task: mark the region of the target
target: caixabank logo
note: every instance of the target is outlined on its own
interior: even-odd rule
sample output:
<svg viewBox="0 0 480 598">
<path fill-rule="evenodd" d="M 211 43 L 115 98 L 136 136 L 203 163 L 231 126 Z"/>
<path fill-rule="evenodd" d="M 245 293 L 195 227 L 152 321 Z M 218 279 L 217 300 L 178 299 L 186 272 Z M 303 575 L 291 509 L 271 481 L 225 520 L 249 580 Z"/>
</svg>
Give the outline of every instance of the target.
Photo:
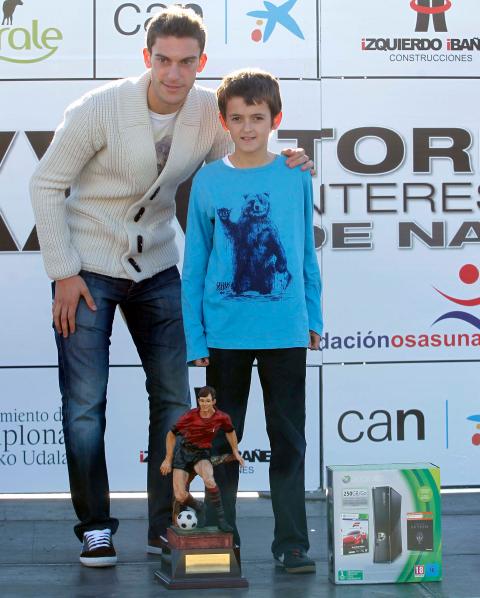
<svg viewBox="0 0 480 598">
<path fill-rule="evenodd" d="M 472 445 L 476 446 L 480 446 L 480 414 L 475 414 L 468 416 L 466 419 L 474 423 L 474 427 L 475 431 L 472 435 L 471 440 Z"/>
<path fill-rule="evenodd" d="M 304 35 L 297 22 L 290 13 L 293 8 L 297 3 L 298 0 L 288 0 L 280 5 L 273 4 L 272 2 L 264 1 L 264 10 L 256 10 L 247 12 L 247 16 L 256 18 L 256 26 L 251 33 L 251 39 L 255 42 L 261 42 L 266 43 L 274 32 L 277 26 L 282 27 L 295 36 L 303 40 L 305 39 Z"/>
<path fill-rule="evenodd" d="M 205 70 L 201 73 L 200 78 L 212 79 L 221 78 L 228 72 L 250 64 L 274 72 L 280 78 L 298 78 L 299 72 L 306 78 L 319 77 L 319 48 L 317 42 L 320 5 L 318 0 L 199 0 L 195 2 L 177 2 L 173 4 L 193 10 L 202 17 L 208 31 L 206 51 L 209 58 Z M 144 42 L 145 30 L 152 17 L 165 9 L 171 2 L 151 2 L 147 0 L 135 0 L 131 2 L 119 0 L 106 0 L 103 4 L 97 1 L 95 14 L 96 32 L 102 31 L 102 35 L 96 35 L 95 58 L 96 78 L 111 78 L 129 76 L 143 68 L 139 51 Z"/>
<path fill-rule="evenodd" d="M 3 18 L 0 30 L 0 61 L 17 64 L 31 64 L 45 61 L 55 54 L 63 41 L 63 34 L 61 30 L 47 21 L 40 6 L 32 0 L 6 0 L 3 4 Z"/>
<path fill-rule="evenodd" d="M 284 3 L 278 4 L 265 0 L 263 4 L 263 9 L 245 12 L 247 16 L 255 18 L 255 26 L 250 35 L 253 41 L 266 43 L 277 28 L 286 30 L 300 39 L 305 39 L 303 32 L 294 17 L 290 13 L 299 0 L 288 0 Z M 115 29 L 120 35 L 131 36 L 143 32 L 154 14 L 167 8 L 169 3 L 151 3 L 144 9 L 140 4 L 129 2 L 123 2 L 116 7 L 113 17 Z M 230 5 L 230 0 L 224 0 L 224 6 L 216 7 L 212 14 L 212 18 L 222 20 L 225 29 L 224 38 L 228 41 L 228 21 Z M 204 8 L 201 3 L 176 3 L 176 5 L 184 8 L 191 9 L 201 17 L 205 19 Z"/>
<path fill-rule="evenodd" d="M 419 34 L 425 33 L 429 35 L 417 36 L 388 36 L 383 37 L 363 36 L 360 45 L 362 52 L 383 52 L 387 60 L 392 63 L 418 62 L 441 63 L 458 63 L 473 62 L 473 54 L 480 51 L 480 37 L 460 37 L 448 35 L 449 31 L 446 14 L 466 9 L 456 0 L 433 0 L 412 0 L 401 10 L 410 10 L 412 17 L 412 33 Z M 391 16 L 391 10 L 387 13 Z"/>
</svg>

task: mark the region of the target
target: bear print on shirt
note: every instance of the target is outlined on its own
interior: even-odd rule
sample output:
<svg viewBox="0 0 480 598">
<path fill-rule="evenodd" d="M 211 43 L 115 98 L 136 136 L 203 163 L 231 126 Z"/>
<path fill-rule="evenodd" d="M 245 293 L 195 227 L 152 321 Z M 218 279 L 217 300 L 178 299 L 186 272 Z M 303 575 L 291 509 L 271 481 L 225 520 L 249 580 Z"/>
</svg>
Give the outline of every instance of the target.
<svg viewBox="0 0 480 598">
<path fill-rule="evenodd" d="M 232 221 L 230 217 L 231 209 L 225 208 L 216 209 L 218 216 L 233 247 L 233 279 L 231 283 L 231 294 L 238 297 L 261 296 L 275 298 L 282 294 L 291 282 L 292 277 L 289 271 L 285 252 L 276 227 L 269 214 L 270 210 L 269 193 L 245 194 L 240 217 L 237 222 Z"/>
</svg>

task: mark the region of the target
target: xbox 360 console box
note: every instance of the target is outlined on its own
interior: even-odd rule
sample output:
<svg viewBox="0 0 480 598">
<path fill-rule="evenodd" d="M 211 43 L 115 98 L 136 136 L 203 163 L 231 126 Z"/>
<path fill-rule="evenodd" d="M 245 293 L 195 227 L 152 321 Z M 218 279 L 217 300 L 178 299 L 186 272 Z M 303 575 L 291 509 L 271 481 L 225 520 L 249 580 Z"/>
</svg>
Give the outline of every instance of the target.
<svg viewBox="0 0 480 598">
<path fill-rule="evenodd" d="M 393 583 L 439 581 L 442 577 L 442 564 L 440 474 L 438 466 L 426 463 L 407 464 L 332 466 L 327 466 L 327 498 L 329 577 L 334 584 Z"/>
</svg>

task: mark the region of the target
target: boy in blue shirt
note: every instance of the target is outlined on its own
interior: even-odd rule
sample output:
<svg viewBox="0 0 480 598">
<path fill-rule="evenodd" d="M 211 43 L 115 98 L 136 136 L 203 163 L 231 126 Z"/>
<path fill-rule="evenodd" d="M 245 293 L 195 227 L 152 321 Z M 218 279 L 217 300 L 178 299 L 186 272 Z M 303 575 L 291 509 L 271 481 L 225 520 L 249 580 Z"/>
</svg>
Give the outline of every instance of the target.
<svg viewBox="0 0 480 598">
<path fill-rule="evenodd" d="M 281 101 L 278 83 L 272 75 L 258 70 L 241 70 L 226 76 L 217 92 L 222 124 L 230 133 L 236 148 L 232 154 L 201 169 L 194 178 L 189 205 L 182 287 L 182 305 L 187 344 L 187 359 L 198 366 L 207 366 L 207 384 L 217 389 L 217 407 L 230 414 L 240 442 L 243 432 L 253 363 L 256 358 L 263 392 L 267 431 L 271 445 L 270 484 L 275 523 L 272 551 L 277 564 L 292 573 L 315 571 L 315 563 L 306 555 L 309 547 L 304 494 L 306 348 L 318 350 L 322 324 L 320 300 L 321 285 L 313 233 L 313 196 L 310 173 L 285 167 L 284 158 L 268 151 L 268 136 L 281 122 Z M 239 474 L 238 461 L 217 466 L 216 479 L 221 492 L 227 520 L 234 528 L 234 540 L 240 542 L 235 522 L 235 505 Z M 219 435 L 214 445 L 214 453 L 224 453 L 230 447 Z"/>
</svg>

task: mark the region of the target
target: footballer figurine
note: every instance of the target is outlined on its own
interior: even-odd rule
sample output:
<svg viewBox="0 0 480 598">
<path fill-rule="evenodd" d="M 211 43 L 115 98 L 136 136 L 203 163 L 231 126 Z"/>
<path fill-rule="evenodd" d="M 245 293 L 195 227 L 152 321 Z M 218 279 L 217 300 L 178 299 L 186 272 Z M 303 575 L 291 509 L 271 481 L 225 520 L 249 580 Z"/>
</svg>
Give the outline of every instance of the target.
<svg viewBox="0 0 480 598">
<path fill-rule="evenodd" d="M 196 474 L 200 475 L 205 485 L 205 500 L 214 506 L 217 516 L 218 528 L 224 532 L 233 532 L 232 527 L 226 522 L 220 492 L 215 482 L 210 452 L 213 440 L 219 430 L 223 430 L 230 445 L 233 453 L 231 458 L 235 459 L 243 466 L 244 462 L 238 449 L 237 437 L 229 415 L 215 408 L 216 394 L 212 387 L 204 386 L 199 390 L 197 399 L 198 407 L 190 410 L 181 417 L 167 434 L 166 441 L 166 456 L 160 467 L 161 474 L 168 475 L 173 470 L 173 487 L 175 499 L 180 511 L 190 507 L 196 511 L 198 519 L 198 527 L 203 527 L 205 523 L 205 504 L 193 498 L 188 489 L 190 482 Z M 180 435 L 180 442 L 176 442 L 176 435 Z M 177 509 L 174 507 L 174 523 Z"/>
</svg>

